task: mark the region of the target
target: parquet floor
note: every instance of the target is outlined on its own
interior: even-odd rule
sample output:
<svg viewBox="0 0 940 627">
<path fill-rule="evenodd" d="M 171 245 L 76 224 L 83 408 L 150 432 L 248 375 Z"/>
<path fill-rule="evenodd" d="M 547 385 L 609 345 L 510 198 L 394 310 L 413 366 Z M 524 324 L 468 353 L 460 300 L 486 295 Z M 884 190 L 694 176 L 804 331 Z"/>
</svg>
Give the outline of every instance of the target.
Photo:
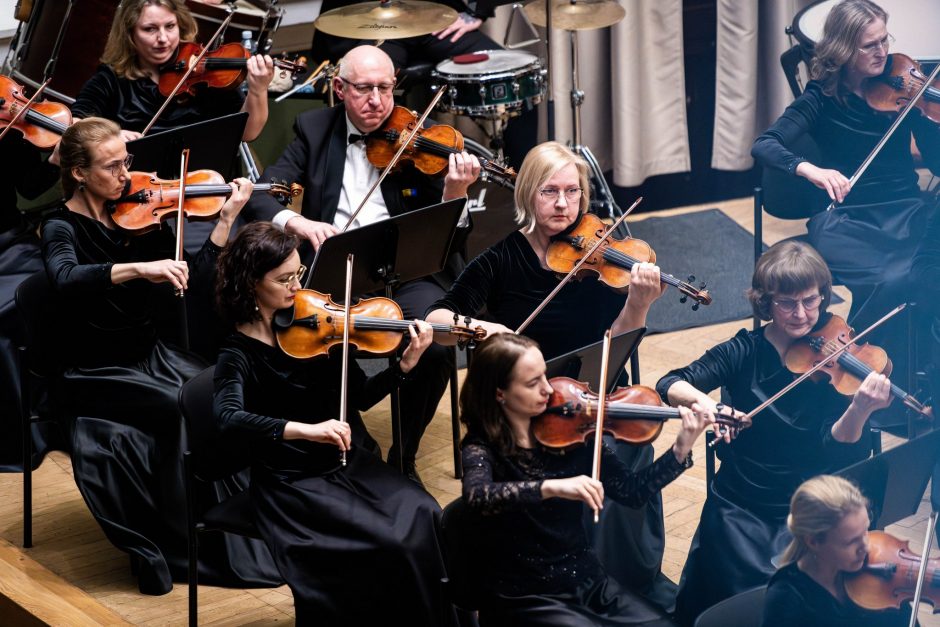
<svg viewBox="0 0 940 627">
<path fill-rule="evenodd" d="M 186 623 L 186 587 L 178 584 L 170 594 L 156 598 L 139 595 L 125 555 L 111 546 L 89 514 L 75 486 L 68 457 L 58 452 L 49 455 L 35 476 L 34 507 L 34 548 L 25 551 L 30 557 L 84 591 L 129 622 L 142 625 L 177 625 Z M 207 625 L 269 625 L 293 623 L 292 597 L 287 587 L 253 590 L 231 590 L 202 586 L 200 590 L 200 623 Z M 698 520 L 705 495 L 704 451 L 701 444 L 695 449 L 696 466 L 664 490 L 667 542 L 663 569 L 667 575 L 677 580 Z M 709 347 L 730 337 L 750 319 L 646 337 L 641 348 L 642 382 L 653 383 L 667 370 L 696 358 Z M 459 496 L 460 484 L 453 476 L 450 427 L 449 396 L 445 394 L 438 412 L 421 445 L 417 466 L 430 492 L 444 505 Z M 20 547 L 22 542 L 21 479 L 19 474 L 0 474 L 0 537 Z M 920 550 L 929 507 L 923 506 L 917 514 L 889 530 L 911 540 L 912 548 Z M 365 415 L 368 427 L 385 449 L 390 439 L 387 403 L 383 403 Z M 802 231 L 801 224 L 764 217 L 764 240 L 769 244 Z M 751 199 L 744 199 L 717 204 L 730 216 L 750 231 L 753 227 Z M 657 444 L 658 453 L 674 440 L 674 427 L 668 426 Z M 921 625 L 940 625 L 925 611 L 921 612 Z M 702 206 L 659 212 L 657 216 L 706 208 Z"/>
</svg>

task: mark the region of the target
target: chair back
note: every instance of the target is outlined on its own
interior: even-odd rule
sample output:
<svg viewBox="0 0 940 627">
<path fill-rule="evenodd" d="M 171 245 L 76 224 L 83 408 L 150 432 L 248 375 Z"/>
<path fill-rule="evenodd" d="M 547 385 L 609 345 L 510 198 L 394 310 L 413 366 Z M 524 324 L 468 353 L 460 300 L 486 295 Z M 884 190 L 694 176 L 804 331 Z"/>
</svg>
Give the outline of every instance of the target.
<svg viewBox="0 0 940 627">
<path fill-rule="evenodd" d="M 447 571 L 450 582 L 451 600 L 457 607 L 467 610 L 477 609 L 479 596 L 479 575 L 472 566 L 473 560 L 478 554 L 474 547 L 476 546 L 473 520 L 475 516 L 466 504 L 462 497 L 458 497 L 444 508 L 441 523 Z"/>
<path fill-rule="evenodd" d="M 761 176 L 761 186 L 763 190 L 763 208 L 769 214 L 780 219 L 804 219 L 824 211 L 830 202 L 826 192 L 817 188 L 806 179 L 772 168 L 764 167 Z M 821 153 L 817 144 L 809 135 L 805 135 L 786 147 L 791 151 L 804 157 L 812 163 L 820 163 Z"/>
<path fill-rule="evenodd" d="M 15 292 L 15 305 L 22 320 L 27 357 L 26 367 L 33 373 L 43 378 L 63 370 L 63 347 L 68 340 L 67 324 L 67 314 L 61 306 L 61 301 L 44 269 L 31 275 L 18 285 Z"/>
<path fill-rule="evenodd" d="M 766 584 L 741 593 L 720 602 L 704 611 L 694 623 L 694 627 L 760 627 L 763 618 L 764 600 L 766 592 Z"/>
</svg>

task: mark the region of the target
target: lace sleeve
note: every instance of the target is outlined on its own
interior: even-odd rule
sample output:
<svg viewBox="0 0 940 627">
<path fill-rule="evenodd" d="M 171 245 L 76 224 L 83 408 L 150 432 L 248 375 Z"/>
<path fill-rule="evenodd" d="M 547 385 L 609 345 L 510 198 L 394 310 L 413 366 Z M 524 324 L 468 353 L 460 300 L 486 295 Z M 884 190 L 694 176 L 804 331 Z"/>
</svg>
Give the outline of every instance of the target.
<svg viewBox="0 0 940 627">
<path fill-rule="evenodd" d="M 601 477 L 606 495 L 618 502 L 629 507 L 637 508 L 643 505 L 692 465 L 692 457 L 691 452 L 682 463 L 678 461 L 670 447 L 652 464 L 634 473 L 617 457 L 615 452 L 604 444 Z"/>
<path fill-rule="evenodd" d="M 506 510 L 521 509 L 541 502 L 541 480 L 521 481 L 498 481 L 494 479 L 494 455 L 489 448 L 481 444 L 468 444 L 463 445 L 462 456 L 464 473 L 463 480 L 463 498 L 470 508 L 484 515 L 496 514 Z"/>
</svg>

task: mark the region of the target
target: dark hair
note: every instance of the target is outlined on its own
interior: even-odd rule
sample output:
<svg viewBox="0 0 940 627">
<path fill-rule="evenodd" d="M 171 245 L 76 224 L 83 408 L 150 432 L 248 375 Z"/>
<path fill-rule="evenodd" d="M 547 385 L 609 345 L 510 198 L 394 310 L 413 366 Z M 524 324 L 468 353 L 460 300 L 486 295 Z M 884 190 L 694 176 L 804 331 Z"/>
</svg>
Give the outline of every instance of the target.
<svg viewBox="0 0 940 627">
<path fill-rule="evenodd" d="M 253 222 L 241 228 L 234 239 L 225 247 L 218 260 L 216 282 L 216 302 L 219 313 L 227 323 L 235 325 L 253 322 L 261 319 L 256 303 L 255 285 L 265 274 L 281 265 L 299 245 L 299 240 L 293 235 L 287 234 L 280 228 L 268 222 Z"/>
<path fill-rule="evenodd" d="M 515 365 L 526 350 L 539 347 L 536 342 L 528 337 L 507 333 L 499 333 L 489 338 L 474 352 L 470 367 L 460 393 L 461 420 L 467 427 L 469 436 L 482 438 L 496 448 L 499 453 L 505 455 L 511 453 L 515 446 L 510 427 L 496 395 L 497 389 L 505 389 L 509 387 Z"/>
<path fill-rule="evenodd" d="M 814 286 L 818 287 L 823 300 L 819 310 L 821 314 L 826 310 L 831 298 L 832 278 L 829 268 L 816 250 L 808 244 L 798 241 L 787 240 L 773 245 L 759 259 L 752 278 L 752 287 L 746 292 L 755 315 L 763 320 L 771 320 L 771 307 L 774 296 L 798 293 Z"/>
</svg>

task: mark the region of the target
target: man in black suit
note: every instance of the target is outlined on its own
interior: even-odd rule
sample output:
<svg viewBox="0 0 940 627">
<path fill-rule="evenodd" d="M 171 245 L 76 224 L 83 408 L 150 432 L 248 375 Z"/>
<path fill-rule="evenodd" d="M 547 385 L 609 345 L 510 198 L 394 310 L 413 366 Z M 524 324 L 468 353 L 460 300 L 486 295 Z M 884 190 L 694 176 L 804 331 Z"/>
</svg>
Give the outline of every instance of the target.
<svg viewBox="0 0 940 627">
<path fill-rule="evenodd" d="M 255 195 L 242 213 L 251 220 L 270 220 L 318 248 L 328 238 L 342 230 L 380 173 L 366 158 L 364 136 L 380 128 L 392 112 L 394 105 L 392 94 L 395 73 L 391 59 L 381 50 L 372 46 L 360 46 L 346 53 L 332 86 L 342 104 L 332 108 L 312 110 L 299 115 L 295 122 L 295 138 L 275 164 L 265 169 L 262 181 L 283 180 L 300 183 L 304 188 L 304 197 L 300 214 L 285 209 L 271 196 Z M 409 164 L 388 175 L 377 192 L 371 196 L 351 227 L 369 224 L 440 202 L 466 196 L 468 187 L 479 177 L 480 164 L 476 157 L 463 153 L 450 156 L 448 170 L 443 182 L 428 177 Z M 432 345 L 401 387 L 402 442 L 395 441 L 389 453 L 389 463 L 397 467 L 400 459 L 408 476 L 419 482 L 415 468 L 415 457 L 421 436 L 432 418 L 447 384 L 452 366 L 451 352 L 442 346 Z M 439 278 L 428 277 L 399 285 L 394 295 L 406 319 L 423 319 L 426 308 L 444 293 Z M 461 251 L 470 228 L 469 215 L 464 211 L 451 251 Z M 448 268 L 459 272 L 460 260 L 452 253 Z"/>
</svg>

